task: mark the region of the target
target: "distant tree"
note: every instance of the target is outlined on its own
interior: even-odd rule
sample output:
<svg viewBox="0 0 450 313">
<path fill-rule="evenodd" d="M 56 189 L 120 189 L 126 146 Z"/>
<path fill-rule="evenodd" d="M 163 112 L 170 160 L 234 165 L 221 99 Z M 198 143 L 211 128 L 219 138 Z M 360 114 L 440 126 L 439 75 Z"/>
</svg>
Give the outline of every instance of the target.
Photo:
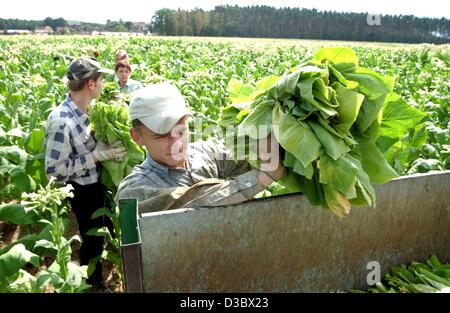
<svg viewBox="0 0 450 313">
<path fill-rule="evenodd" d="M 162 10 L 157 10 L 152 18 L 152 27 L 154 31 L 155 32 L 162 35 L 175 35 L 175 23 L 176 19 L 174 18 L 176 15 L 176 11 L 168 9 L 160 9 Z"/>
<path fill-rule="evenodd" d="M 123 24 L 128 31 L 131 32 L 133 27 L 133 22 L 129 21 L 125 22 Z"/>
<path fill-rule="evenodd" d="M 122 24 L 120 24 L 118 23 L 112 30 L 112 31 L 117 32 L 128 32 L 128 31 L 127 27 Z"/>
<path fill-rule="evenodd" d="M 63 27 L 67 26 L 67 22 L 65 19 L 61 18 L 54 19 L 50 17 L 46 17 L 40 24 L 43 26 L 49 26 L 54 30 L 52 31 L 56 31 L 58 27 Z"/>
<path fill-rule="evenodd" d="M 244 7 L 225 5 L 217 6 L 211 11 L 196 9 L 190 11 L 163 9 L 156 11 L 151 21 L 151 26 L 154 32 L 164 35 L 226 36 L 255 37 L 300 38 L 362 41 L 382 41 L 420 43 L 418 42 L 445 43 L 450 43 L 450 20 L 443 18 L 439 19 L 421 18 L 410 16 L 395 16 L 385 15 L 381 16 L 381 25 L 369 25 L 368 20 L 368 13 L 346 13 L 326 11 L 320 11 L 316 9 L 284 8 L 279 9 L 267 6 L 258 6 Z"/>
</svg>

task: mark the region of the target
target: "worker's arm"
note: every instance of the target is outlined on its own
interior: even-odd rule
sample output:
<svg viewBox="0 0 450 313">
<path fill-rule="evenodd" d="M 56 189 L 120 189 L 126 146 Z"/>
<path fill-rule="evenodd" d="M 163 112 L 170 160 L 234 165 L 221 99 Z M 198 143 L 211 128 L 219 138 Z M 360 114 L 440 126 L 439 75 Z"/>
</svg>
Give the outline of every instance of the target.
<svg viewBox="0 0 450 313">
<path fill-rule="evenodd" d="M 137 198 L 139 202 L 139 209 L 140 213 L 180 208 L 184 207 L 215 206 L 237 204 L 251 199 L 258 193 L 262 191 L 275 180 L 280 179 L 284 174 L 284 168 L 279 161 L 274 168 L 270 168 L 264 172 L 260 170 L 251 168 L 247 161 L 233 159 L 228 149 L 221 143 L 209 141 L 198 144 L 197 149 L 201 149 L 201 157 L 203 161 L 205 170 L 204 177 L 209 177 L 189 187 L 170 187 L 159 179 L 154 180 L 144 172 L 135 172 L 124 179 L 117 190 L 116 202 L 123 198 Z"/>
<path fill-rule="evenodd" d="M 241 203 L 254 197 L 253 196 L 262 191 L 273 181 L 264 173 L 255 169 L 228 180 L 214 179 L 206 179 L 189 187 L 158 187 L 144 175 L 138 174 L 133 174 L 129 176 L 120 184 L 116 198 L 117 204 L 119 199 L 126 198 L 137 198 L 139 202 L 139 212 L 142 213 L 173 209 L 184 207 L 214 206 L 227 205 Z"/>
<path fill-rule="evenodd" d="M 259 172 L 257 175 L 257 180 L 261 185 L 268 186 L 274 180 L 281 179 L 284 174 L 284 168 L 279 152 L 279 143 L 274 136 L 269 135 L 268 137 L 258 140 L 254 156 L 257 157 L 259 165 Z M 209 151 L 205 151 L 216 164 L 219 178 L 224 179 L 230 179 L 252 170 L 252 167 L 247 160 L 239 160 L 221 141 L 213 140 L 209 140 L 203 143 L 205 144 L 203 148 Z"/>
</svg>

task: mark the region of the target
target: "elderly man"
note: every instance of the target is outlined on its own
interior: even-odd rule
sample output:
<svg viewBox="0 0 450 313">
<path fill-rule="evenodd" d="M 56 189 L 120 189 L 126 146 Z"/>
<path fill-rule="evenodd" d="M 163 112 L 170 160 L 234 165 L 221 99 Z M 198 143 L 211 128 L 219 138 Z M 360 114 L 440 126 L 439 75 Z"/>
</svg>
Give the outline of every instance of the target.
<svg viewBox="0 0 450 313">
<path fill-rule="evenodd" d="M 176 87 L 167 83 L 158 83 L 137 91 L 130 103 L 129 110 L 132 121 L 131 134 L 135 142 L 146 147 L 148 153 L 147 157 L 141 165 L 134 168 L 133 172 L 121 182 L 116 197 L 116 202 L 123 198 L 138 198 L 140 213 L 172 209 L 183 207 L 214 206 L 240 203 L 250 199 L 259 192 L 264 190 L 274 180 L 280 179 L 284 174 L 284 167 L 278 162 L 273 170 L 264 172 L 257 169 L 252 169 L 247 161 L 240 161 L 231 159 L 231 152 L 222 145 L 211 140 L 189 143 L 188 121 L 190 113 L 180 92 Z"/>
<path fill-rule="evenodd" d="M 92 214 L 99 208 L 105 207 L 106 203 L 105 187 L 99 182 L 100 166 L 99 162 L 107 160 L 121 160 L 127 152 L 123 146 L 119 146 L 120 142 L 108 145 L 102 142 L 97 143 L 91 133 L 89 117 L 87 112 L 89 104 L 100 95 L 103 85 L 103 73 L 113 72 L 104 68 L 94 59 L 82 57 L 73 61 L 69 66 L 67 73 L 69 93 L 64 101 L 52 111 L 48 118 L 46 130 L 45 141 L 46 152 L 45 157 L 45 169 L 47 175 L 55 177 L 57 181 L 70 184 L 74 187 L 73 193 L 74 197 L 69 200 L 77 219 L 81 236 L 83 240 L 80 252 L 80 265 L 88 265 L 90 260 L 100 255 L 103 249 L 103 237 L 95 236 L 90 236 L 86 234 L 91 228 L 105 226 L 107 222 L 103 217 L 91 219 Z M 98 262 L 94 271 L 87 281 L 99 289 L 104 289 L 101 264 Z"/>
</svg>

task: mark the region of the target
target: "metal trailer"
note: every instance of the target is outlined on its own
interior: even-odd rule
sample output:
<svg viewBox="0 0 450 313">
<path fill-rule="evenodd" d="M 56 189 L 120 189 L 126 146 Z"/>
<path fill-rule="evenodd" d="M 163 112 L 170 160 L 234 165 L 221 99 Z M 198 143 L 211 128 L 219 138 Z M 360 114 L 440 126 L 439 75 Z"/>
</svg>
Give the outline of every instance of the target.
<svg viewBox="0 0 450 313">
<path fill-rule="evenodd" d="M 376 186 L 377 203 L 375 208 L 368 207 L 352 208 L 350 215 L 344 218 L 339 218 L 329 211 L 310 205 L 305 196 L 300 193 L 253 200 L 237 205 L 218 207 L 185 208 L 138 215 L 137 199 L 124 199 L 120 201 L 122 236 L 122 255 L 126 292 L 326 292 L 368 288 L 367 278 L 374 264 L 379 264 L 382 278 L 391 267 L 409 263 L 414 260 L 422 262 L 434 254 L 443 262 L 450 262 L 450 171 L 439 172 L 401 177 L 383 185 Z"/>
</svg>

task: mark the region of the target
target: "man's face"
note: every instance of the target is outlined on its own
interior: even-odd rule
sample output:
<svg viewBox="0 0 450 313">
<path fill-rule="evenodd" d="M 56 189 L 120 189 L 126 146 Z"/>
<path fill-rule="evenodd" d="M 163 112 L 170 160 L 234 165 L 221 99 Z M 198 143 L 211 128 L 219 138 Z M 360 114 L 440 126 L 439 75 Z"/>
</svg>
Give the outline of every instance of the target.
<svg viewBox="0 0 450 313">
<path fill-rule="evenodd" d="M 88 82 L 89 88 L 91 91 L 93 95 L 92 95 L 94 99 L 98 98 L 100 96 L 103 86 L 103 75 L 100 75 L 95 81 L 93 80 L 89 80 Z"/>
<path fill-rule="evenodd" d="M 189 140 L 188 118 L 184 117 L 173 127 L 169 133 L 160 135 L 155 133 L 143 125 L 131 129 L 131 134 L 136 143 L 146 146 L 148 152 L 153 159 L 159 163 L 171 167 L 184 167 L 187 156 L 187 147 Z"/>
<path fill-rule="evenodd" d="M 117 71 L 117 75 L 121 84 L 125 84 L 128 80 L 130 76 L 131 73 L 128 68 L 124 67 L 120 67 Z"/>
</svg>

